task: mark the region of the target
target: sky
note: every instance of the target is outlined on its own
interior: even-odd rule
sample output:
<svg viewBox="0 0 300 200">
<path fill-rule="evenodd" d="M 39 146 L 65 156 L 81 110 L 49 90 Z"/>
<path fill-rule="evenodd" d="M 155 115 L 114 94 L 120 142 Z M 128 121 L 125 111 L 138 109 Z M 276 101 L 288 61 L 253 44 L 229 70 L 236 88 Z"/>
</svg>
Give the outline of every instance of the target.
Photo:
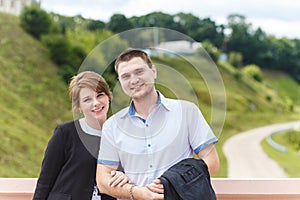
<svg viewBox="0 0 300 200">
<path fill-rule="evenodd" d="M 158 11 L 172 15 L 181 12 L 190 13 L 200 18 L 200 19 L 208 17 L 219 25 L 220 24 L 227 24 L 227 17 L 231 14 L 239 14 L 246 17 L 246 22 L 251 24 L 254 29 L 261 27 L 267 34 L 272 35 L 278 38 L 286 37 L 291 39 L 296 38 L 300 39 L 300 1 L 298 0 L 245 0 L 161 0 L 80 0 L 40 0 L 41 3 L 41 7 L 47 11 L 61 14 L 67 16 L 82 15 L 83 17 L 108 22 L 110 18 L 113 14 L 123 14 L 128 18 L 134 16 L 141 16 Z"/>
</svg>

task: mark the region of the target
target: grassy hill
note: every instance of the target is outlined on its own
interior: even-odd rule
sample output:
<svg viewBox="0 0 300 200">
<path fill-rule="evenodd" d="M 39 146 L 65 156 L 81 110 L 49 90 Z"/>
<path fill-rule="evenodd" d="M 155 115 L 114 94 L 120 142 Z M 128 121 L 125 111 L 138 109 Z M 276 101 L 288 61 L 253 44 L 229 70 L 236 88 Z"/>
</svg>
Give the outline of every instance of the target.
<svg viewBox="0 0 300 200">
<path fill-rule="evenodd" d="M 264 79 L 262 83 L 251 80 L 243 75 L 242 80 L 234 78 L 237 72 L 234 70 L 227 70 L 228 68 L 224 71 L 221 68 L 227 92 L 227 101 L 228 109 L 225 124 L 218 146 L 221 161 L 225 167 L 221 168 L 219 175 L 223 177 L 226 173 L 227 164 L 221 148 L 226 140 L 233 135 L 250 129 L 274 123 L 283 122 L 300 119 L 300 97 L 296 95 L 300 93 L 300 85 L 289 76 L 283 73 L 268 71 L 264 71 Z M 256 110 L 251 109 L 251 105 L 256 104 Z M 293 111 L 290 110 L 290 105 L 291 101 L 293 105 Z"/>
<path fill-rule="evenodd" d="M 63 121 L 72 119 L 71 107 L 68 95 L 67 87 L 57 74 L 57 67 L 49 59 L 47 49 L 20 28 L 18 18 L 7 14 L 0 13 L 0 89 L 1 93 L 0 100 L 0 135 L 1 139 L 0 154 L 0 177 L 37 177 L 46 144 L 52 133 L 55 126 Z M 264 81 L 260 83 L 248 77 L 233 67 L 225 63 L 220 63 L 219 68 L 225 85 L 227 106 L 225 124 L 217 146 L 221 162 L 221 169 L 217 176 L 226 177 L 226 160 L 222 152 L 222 145 L 230 136 L 249 129 L 268 124 L 292 120 L 300 118 L 300 100 L 299 96 L 300 86 L 288 76 L 272 72 L 264 72 Z M 187 77 L 198 98 L 198 104 L 209 122 L 211 110 L 210 94 L 202 77 L 189 67 L 190 63 L 178 58 L 153 58 L 153 62 L 168 66 L 172 66 L 183 75 Z M 176 85 L 179 91 L 188 90 L 180 83 L 170 79 L 170 84 Z M 167 96 L 173 96 L 172 92 L 162 85 L 158 87 Z M 158 73 L 162 80 L 168 76 L 163 72 Z M 295 110 L 288 110 L 292 101 Z"/>
<path fill-rule="evenodd" d="M 56 124 L 72 118 L 68 96 L 67 86 L 60 79 L 57 75 L 57 68 L 49 59 L 47 49 L 20 28 L 18 18 L 9 14 L 0 13 L 0 93 L 0 136 L 1 140 L 0 151 L 0 177 L 37 177 L 46 143 L 51 135 Z"/>
</svg>

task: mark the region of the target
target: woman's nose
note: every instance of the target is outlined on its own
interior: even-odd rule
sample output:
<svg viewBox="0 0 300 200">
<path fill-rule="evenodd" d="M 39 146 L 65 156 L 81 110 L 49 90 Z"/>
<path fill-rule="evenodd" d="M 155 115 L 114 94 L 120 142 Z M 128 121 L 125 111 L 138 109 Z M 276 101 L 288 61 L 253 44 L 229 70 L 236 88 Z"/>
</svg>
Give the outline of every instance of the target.
<svg viewBox="0 0 300 200">
<path fill-rule="evenodd" d="M 93 98 L 93 105 L 98 105 L 100 102 L 97 98 Z"/>
</svg>

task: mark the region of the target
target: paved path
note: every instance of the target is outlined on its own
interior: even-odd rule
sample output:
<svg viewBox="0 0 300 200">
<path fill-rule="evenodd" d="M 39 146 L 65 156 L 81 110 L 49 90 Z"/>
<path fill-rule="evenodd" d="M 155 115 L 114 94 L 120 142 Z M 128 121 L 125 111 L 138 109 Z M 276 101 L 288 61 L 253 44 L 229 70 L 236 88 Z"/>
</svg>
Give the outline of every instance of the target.
<svg viewBox="0 0 300 200">
<path fill-rule="evenodd" d="M 223 150 L 228 162 L 228 177 L 231 178 L 283 178 L 287 177 L 286 173 L 280 168 L 276 162 L 271 159 L 264 153 L 262 148 L 260 144 L 263 139 L 272 133 L 283 130 L 291 129 L 300 127 L 300 121 L 291 122 L 271 125 L 255 129 L 245 132 L 236 135 L 228 139 L 223 146 Z"/>
</svg>

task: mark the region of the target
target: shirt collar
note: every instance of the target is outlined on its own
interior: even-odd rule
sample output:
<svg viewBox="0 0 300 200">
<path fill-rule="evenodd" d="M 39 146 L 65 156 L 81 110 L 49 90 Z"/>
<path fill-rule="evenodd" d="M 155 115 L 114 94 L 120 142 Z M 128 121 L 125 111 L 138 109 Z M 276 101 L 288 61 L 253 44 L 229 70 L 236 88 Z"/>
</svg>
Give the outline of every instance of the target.
<svg viewBox="0 0 300 200">
<path fill-rule="evenodd" d="M 158 100 L 157 102 L 158 106 L 160 105 L 164 106 L 167 110 L 171 110 L 169 108 L 169 104 L 167 100 L 167 98 L 166 98 L 158 91 L 156 91 L 158 95 Z M 128 111 L 128 115 L 131 116 L 135 116 L 136 114 L 136 112 L 134 107 L 134 103 L 135 102 L 131 101 Z"/>
</svg>

